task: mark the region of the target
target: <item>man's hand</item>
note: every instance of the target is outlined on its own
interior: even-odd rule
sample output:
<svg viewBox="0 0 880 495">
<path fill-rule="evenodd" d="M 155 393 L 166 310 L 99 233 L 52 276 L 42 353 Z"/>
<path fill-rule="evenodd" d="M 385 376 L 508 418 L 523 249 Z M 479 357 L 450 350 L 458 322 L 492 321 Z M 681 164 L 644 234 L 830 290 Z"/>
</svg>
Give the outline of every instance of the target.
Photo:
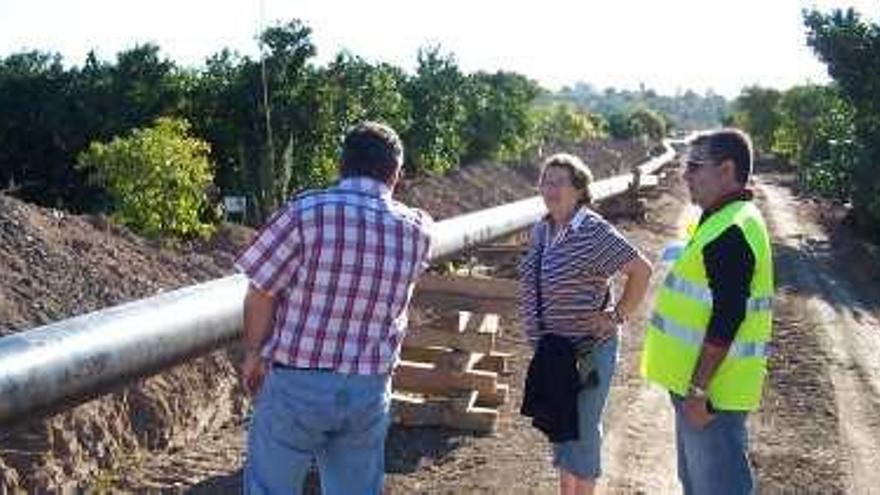
<svg viewBox="0 0 880 495">
<path fill-rule="evenodd" d="M 686 420 L 693 426 L 698 429 L 704 429 L 716 416 L 708 411 L 708 403 L 706 397 L 699 397 L 689 396 L 684 399 L 683 405 L 683 409 Z"/>
<path fill-rule="evenodd" d="M 256 396 L 260 389 L 268 369 L 268 364 L 258 351 L 246 351 L 245 358 L 242 367 L 242 384 L 247 394 L 252 397 Z"/>
<path fill-rule="evenodd" d="M 258 288 L 252 283 L 249 287 L 244 303 L 244 331 L 243 346 L 245 350 L 245 358 L 242 367 L 242 383 L 245 390 L 249 395 L 254 396 L 259 392 L 268 368 L 268 363 L 260 355 L 260 350 L 269 337 L 272 329 L 274 306 L 274 296 Z"/>
</svg>

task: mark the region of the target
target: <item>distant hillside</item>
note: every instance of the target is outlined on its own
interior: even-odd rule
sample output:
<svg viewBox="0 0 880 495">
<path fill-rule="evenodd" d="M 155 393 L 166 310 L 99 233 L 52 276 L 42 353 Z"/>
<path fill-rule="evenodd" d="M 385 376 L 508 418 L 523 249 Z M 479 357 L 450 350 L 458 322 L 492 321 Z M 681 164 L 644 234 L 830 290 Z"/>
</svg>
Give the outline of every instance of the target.
<svg viewBox="0 0 880 495">
<path fill-rule="evenodd" d="M 606 115 L 617 113 L 626 113 L 642 106 L 661 112 L 670 118 L 677 129 L 690 130 L 712 128 L 720 126 L 723 118 L 728 114 L 730 104 L 724 97 L 709 91 L 702 95 L 690 90 L 671 96 L 661 95 L 650 89 L 643 89 L 638 91 L 618 90 L 610 87 L 600 91 L 587 83 L 578 83 L 571 87 L 566 87 L 545 97 L 548 101 L 559 102 L 569 102 L 585 110 Z"/>
</svg>

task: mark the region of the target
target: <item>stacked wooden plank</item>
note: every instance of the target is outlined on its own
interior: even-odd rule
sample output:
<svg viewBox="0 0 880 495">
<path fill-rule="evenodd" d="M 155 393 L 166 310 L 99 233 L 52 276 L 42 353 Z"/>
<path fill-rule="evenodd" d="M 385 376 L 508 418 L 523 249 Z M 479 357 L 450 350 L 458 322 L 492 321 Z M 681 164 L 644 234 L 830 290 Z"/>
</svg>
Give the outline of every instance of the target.
<svg viewBox="0 0 880 495">
<path fill-rule="evenodd" d="M 441 426 L 483 433 L 493 432 L 498 422 L 498 408 L 508 401 L 509 387 L 498 379 L 508 375 L 508 354 L 496 351 L 496 340 L 501 331 L 499 314 L 514 310 L 515 286 L 512 282 L 472 277 L 446 277 L 429 275 L 422 278 L 415 294 L 409 334 L 403 342 L 402 360 L 394 375 L 394 416 L 396 422 L 409 426 Z"/>
</svg>

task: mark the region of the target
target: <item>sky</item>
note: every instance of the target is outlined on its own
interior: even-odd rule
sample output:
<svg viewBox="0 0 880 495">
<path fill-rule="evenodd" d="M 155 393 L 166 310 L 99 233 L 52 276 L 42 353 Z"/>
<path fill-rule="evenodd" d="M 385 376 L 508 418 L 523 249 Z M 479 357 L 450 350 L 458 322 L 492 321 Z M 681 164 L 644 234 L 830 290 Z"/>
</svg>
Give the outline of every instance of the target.
<svg viewBox="0 0 880 495">
<path fill-rule="evenodd" d="M 438 44 L 443 52 L 453 55 L 464 72 L 505 70 L 519 72 L 554 90 L 582 81 L 599 88 L 610 87 L 636 89 L 641 84 L 667 95 L 690 89 L 703 93 L 709 89 L 732 99 L 742 87 L 755 84 L 783 89 L 806 82 L 823 83 L 828 80 L 825 69 L 806 45 L 800 10 L 813 6 L 822 10 L 852 7 L 874 23 L 880 22 L 880 0 L 603 0 L 542 0 L 538 1 L 494 0 L 369 0 L 141 0 L 0 0 L 0 58 L 29 48 L 60 53 L 68 65 L 81 65 L 90 49 L 104 60 L 114 60 L 117 52 L 148 41 L 159 45 L 164 56 L 184 66 L 201 67 L 207 57 L 227 47 L 252 57 L 260 54 L 255 38 L 263 27 L 297 18 L 312 29 L 312 39 L 318 50 L 317 63 L 324 64 L 343 48 L 372 62 L 387 62 L 411 71 L 416 67 L 419 48 Z"/>
</svg>

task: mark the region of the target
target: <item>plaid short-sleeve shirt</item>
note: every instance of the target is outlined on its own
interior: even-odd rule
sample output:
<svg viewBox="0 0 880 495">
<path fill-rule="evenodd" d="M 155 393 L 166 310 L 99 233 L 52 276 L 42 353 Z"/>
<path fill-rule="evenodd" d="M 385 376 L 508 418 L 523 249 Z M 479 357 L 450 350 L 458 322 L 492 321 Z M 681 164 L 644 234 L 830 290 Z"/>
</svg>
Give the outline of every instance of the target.
<svg viewBox="0 0 880 495">
<path fill-rule="evenodd" d="M 272 334 L 262 349 L 263 356 L 272 361 L 291 366 L 359 374 L 387 374 L 396 363 L 407 324 L 407 308 L 416 278 L 426 266 L 430 243 L 431 218 L 425 212 L 407 207 L 391 198 L 391 192 L 383 183 L 365 178 L 350 178 L 329 189 L 304 193 L 291 200 L 270 219 L 251 244 L 236 260 L 236 267 L 247 276 L 253 285 L 275 297 L 274 325 Z"/>
</svg>

